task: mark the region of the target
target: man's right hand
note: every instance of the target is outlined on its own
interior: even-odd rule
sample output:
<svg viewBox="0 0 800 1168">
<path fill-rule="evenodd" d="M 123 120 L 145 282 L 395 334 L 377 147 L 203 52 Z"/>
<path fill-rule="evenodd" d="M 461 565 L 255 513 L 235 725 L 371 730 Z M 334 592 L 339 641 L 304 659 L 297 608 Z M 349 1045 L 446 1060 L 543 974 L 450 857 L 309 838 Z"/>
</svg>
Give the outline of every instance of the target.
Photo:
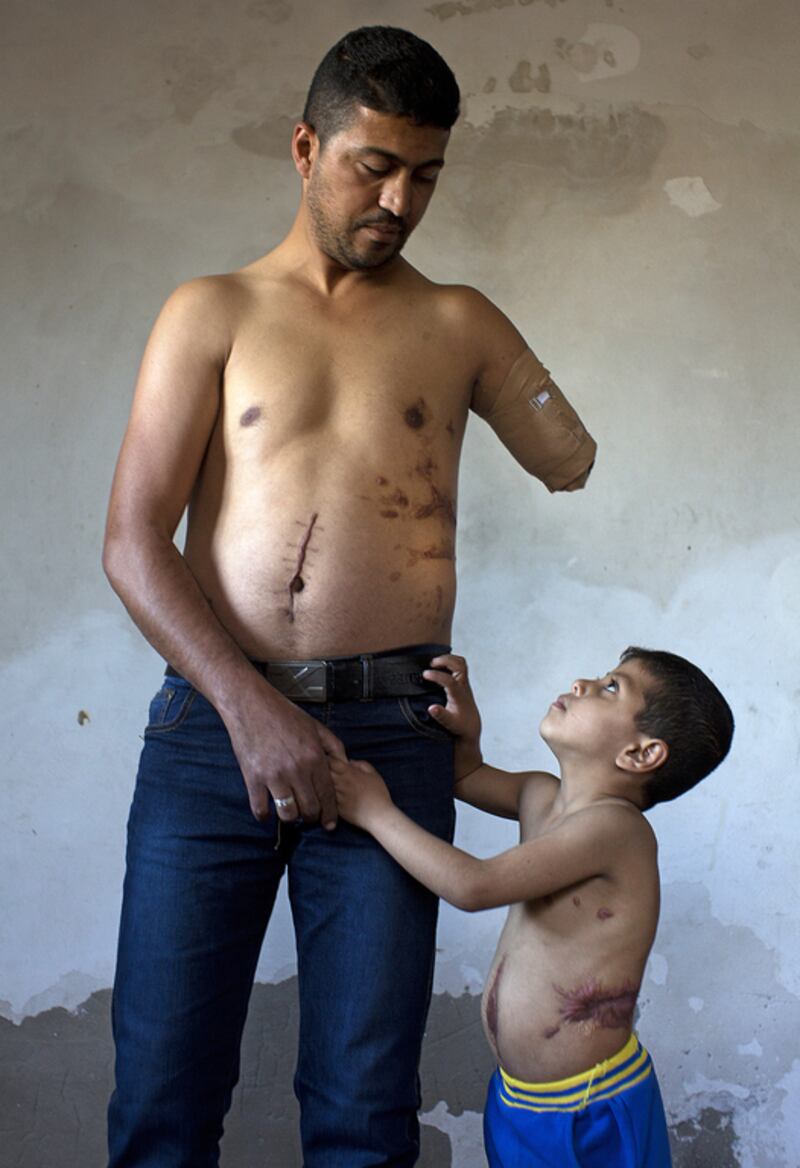
<svg viewBox="0 0 800 1168">
<path fill-rule="evenodd" d="M 263 823 L 270 815 L 269 796 L 274 800 L 278 818 L 291 823 L 299 818 L 311 823 L 319 821 L 328 830 L 333 830 L 337 821 L 336 798 L 328 767 L 328 755 L 346 759 L 345 747 L 333 733 L 263 682 L 250 696 L 238 702 L 223 714 L 244 779 L 253 816 Z"/>
</svg>

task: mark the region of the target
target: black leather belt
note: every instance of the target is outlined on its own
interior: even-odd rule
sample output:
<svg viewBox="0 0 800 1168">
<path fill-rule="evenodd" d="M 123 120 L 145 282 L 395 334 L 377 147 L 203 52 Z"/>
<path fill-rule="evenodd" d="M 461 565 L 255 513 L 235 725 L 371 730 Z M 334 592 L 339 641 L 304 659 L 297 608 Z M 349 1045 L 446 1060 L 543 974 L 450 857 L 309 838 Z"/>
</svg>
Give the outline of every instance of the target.
<svg viewBox="0 0 800 1168">
<path fill-rule="evenodd" d="M 426 694 L 442 694 L 441 687 L 422 678 L 422 671 L 429 668 L 433 652 L 421 655 L 380 655 L 365 654 L 351 657 L 272 662 L 251 662 L 254 666 L 276 690 L 292 700 L 299 702 L 332 702 L 352 700 L 368 701 L 378 698 L 412 696 Z M 181 677 L 178 671 L 167 665 L 166 674 Z"/>
</svg>

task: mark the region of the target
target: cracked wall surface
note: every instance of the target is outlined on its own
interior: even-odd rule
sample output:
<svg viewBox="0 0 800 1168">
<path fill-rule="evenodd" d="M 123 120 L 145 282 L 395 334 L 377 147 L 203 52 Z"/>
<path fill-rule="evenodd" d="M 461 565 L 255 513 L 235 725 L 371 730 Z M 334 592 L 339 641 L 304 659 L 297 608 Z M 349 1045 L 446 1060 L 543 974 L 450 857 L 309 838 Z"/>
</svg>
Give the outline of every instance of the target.
<svg viewBox="0 0 800 1168">
<path fill-rule="evenodd" d="M 104 1110 L 113 1072 L 108 1019 L 127 812 L 144 715 L 161 667 L 112 596 L 98 568 L 105 502 L 141 350 L 159 304 L 182 279 L 244 264 L 277 243 L 291 221 L 298 192 L 288 144 L 310 75 L 325 49 L 347 28 L 375 21 L 402 24 L 432 41 L 454 67 L 465 99 L 436 196 L 406 255 L 433 279 L 477 285 L 514 320 L 584 417 L 601 449 L 587 492 L 554 497 L 524 477 L 480 420 L 468 427 L 460 489 L 459 594 L 454 643 L 470 657 L 491 760 L 508 768 L 551 765 L 535 729 L 542 709 L 577 674 L 603 671 L 630 642 L 669 648 L 698 660 L 729 697 L 738 722 L 734 752 L 719 772 L 683 799 L 653 811 L 663 870 L 663 916 L 643 987 L 637 1024 L 662 1080 L 677 1168 L 791 1168 L 800 1162 L 800 965 L 793 893 L 800 878 L 794 777 L 800 757 L 800 554 L 797 549 L 800 188 L 800 9 L 788 0 L 674 0 L 379 0 L 233 0 L 224 8 L 198 0 L 133 5 L 6 0 L 0 109 L 1 379 L 6 439 L 0 469 L 5 509 L 0 656 L 3 901 L 0 911 L 0 1128 L 9 1165 L 102 1165 Z M 478 1002 L 503 913 L 468 916 L 442 909 L 437 977 L 423 1066 L 424 1165 L 482 1166 L 480 1115 L 490 1063 L 478 1022 Z M 281 897 L 262 956 L 245 1041 L 242 1078 L 224 1140 L 224 1164 L 297 1163 L 292 1077 L 295 1041 L 294 950 L 287 902 Z M 457 842 L 482 855 L 514 842 L 512 826 L 461 808 Z"/>
</svg>

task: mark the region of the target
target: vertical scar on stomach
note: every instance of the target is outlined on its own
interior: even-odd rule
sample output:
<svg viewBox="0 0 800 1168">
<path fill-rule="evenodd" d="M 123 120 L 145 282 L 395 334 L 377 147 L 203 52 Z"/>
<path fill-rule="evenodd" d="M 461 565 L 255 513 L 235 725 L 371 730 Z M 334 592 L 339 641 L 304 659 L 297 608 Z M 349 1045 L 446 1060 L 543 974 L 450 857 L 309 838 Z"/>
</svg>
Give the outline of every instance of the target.
<svg viewBox="0 0 800 1168">
<path fill-rule="evenodd" d="M 318 513 L 313 513 L 300 544 L 298 551 L 294 572 L 288 584 L 288 601 L 289 605 L 288 612 L 289 620 L 294 621 L 295 596 L 305 588 L 305 581 L 302 574 L 312 533 L 318 518 Z"/>
</svg>

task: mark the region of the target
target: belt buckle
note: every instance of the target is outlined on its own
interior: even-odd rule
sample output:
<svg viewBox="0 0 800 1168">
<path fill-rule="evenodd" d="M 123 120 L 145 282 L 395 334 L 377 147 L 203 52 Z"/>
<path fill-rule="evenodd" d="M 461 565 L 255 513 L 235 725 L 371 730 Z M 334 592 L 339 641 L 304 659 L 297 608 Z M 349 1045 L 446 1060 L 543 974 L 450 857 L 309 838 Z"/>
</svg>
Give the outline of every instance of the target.
<svg viewBox="0 0 800 1168">
<path fill-rule="evenodd" d="M 323 660 L 312 662 L 289 662 L 283 663 L 286 678 L 285 687 L 281 686 L 281 692 L 291 700 L 311 702 L 326 702 L 328 697 L 329 677 L 328 662 Z"/>
</svg>

